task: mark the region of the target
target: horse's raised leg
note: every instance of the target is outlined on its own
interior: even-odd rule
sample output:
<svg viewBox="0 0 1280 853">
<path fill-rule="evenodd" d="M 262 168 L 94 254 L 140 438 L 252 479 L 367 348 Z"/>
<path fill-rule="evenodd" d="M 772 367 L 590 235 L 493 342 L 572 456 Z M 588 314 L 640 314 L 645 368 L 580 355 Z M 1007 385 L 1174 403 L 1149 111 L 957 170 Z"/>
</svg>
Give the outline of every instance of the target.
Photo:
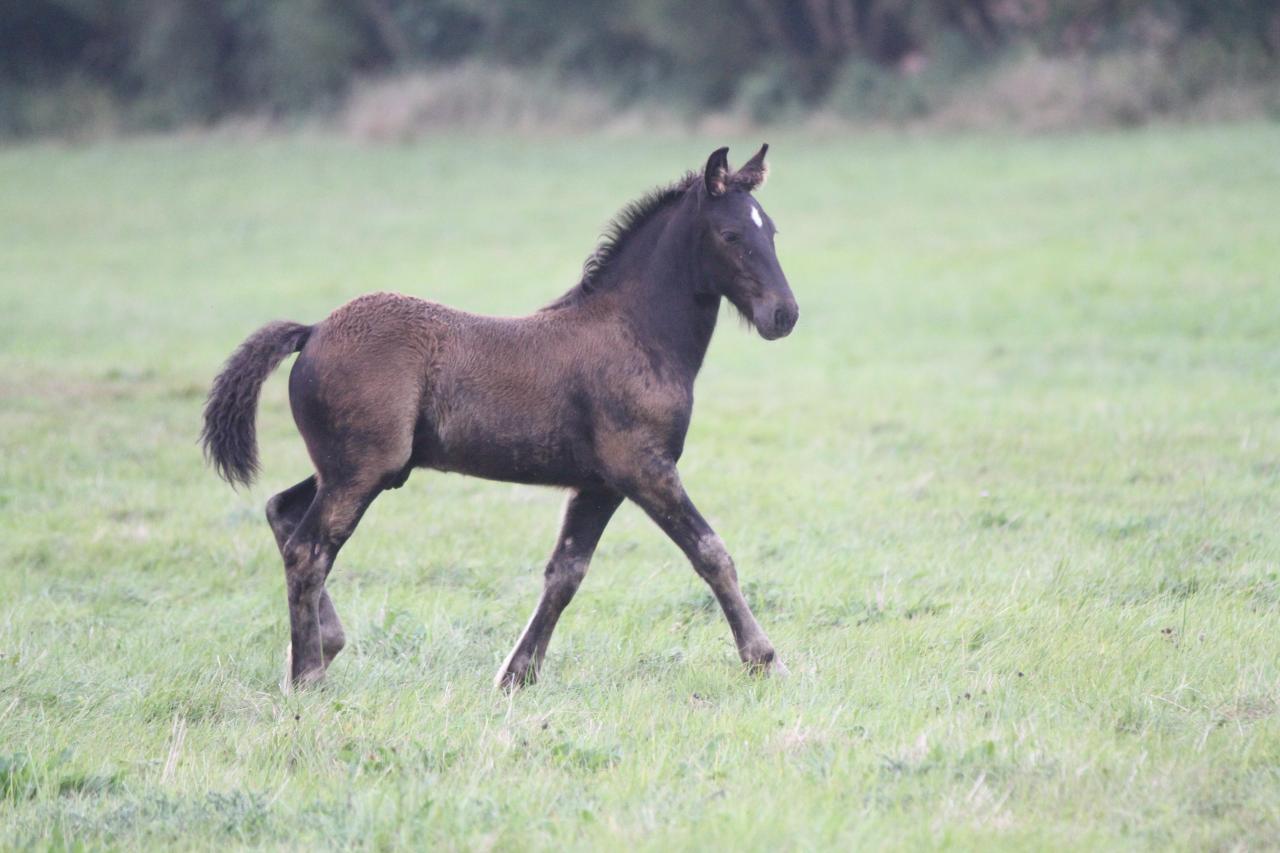
<svg viewBox="0 0 1280 853">
<path fill-rule="evenodd" d="M 341 629 L 331 603 L 325 593 L 324 584 L 338 552 L 353 532 L 365 510 L 381 489 L 380 485 L 335 484 L 318 486 L 312 500 L 281 549 L 284 558 L 291 627 L 291 680 L 294 685 L 304 686 L 321 680 L 329 661 L 341 646 Z M 330 643 L 338 642 L 326 648 L 323 625 L 329 618 L 337 629 L 337 636 L 329 635 Z"/>
<path fill-rule="evenodd" d="M 607 490 L 580 490 L 569 496 L 558 540 L 544 573 L 544 588 L 538 604 L 523 634 L 501 667 L 495 680 L 497 687 L 509 690 L 535 681 L 557 621 L 573 597 L 586 573 L 592 555 L 601 535 L 622 499 L 617 493 Z"/>
<path fill-rule="evenodd" d="M 266 504 L 266 515 L 283 558 L 286 544 L 316 496 L 316 476 L 312 476 L 273 497 Z M 345 634 L 326 587 L 321 592 L 319 604 L 319 618 L 322 646 L 326 668 L 345 645 Z"/>
<path fill-rule="evenodd" d="M 784 675 L 788 672 L 777 656 L 773 646 L 754 616 L 741 591 L 735 566 L 723 542 L 700 514 L 684 490 L 674 464 L 665 463 L 632 482 L 625 490 L 626 495 L 640 506 L 683 551 L 699 575 L 707 582 L 725 614 L 733 635 L 741 660 L 755 671 Z"/>
</svg>

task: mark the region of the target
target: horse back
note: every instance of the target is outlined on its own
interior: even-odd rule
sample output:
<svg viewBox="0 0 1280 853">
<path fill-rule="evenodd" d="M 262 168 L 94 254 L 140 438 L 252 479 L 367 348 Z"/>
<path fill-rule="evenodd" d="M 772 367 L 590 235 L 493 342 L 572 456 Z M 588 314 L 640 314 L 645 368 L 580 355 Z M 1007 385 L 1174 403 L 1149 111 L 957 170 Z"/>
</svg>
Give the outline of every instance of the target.
<svg viewBox="0 0 1280 853">
<path fill-rule="evenodd" d="M 371 294 L 344 305 L 317 327 L 295 366 L 289 390 L 295 418 L 322 475 L 324 459 L 376 456 L 379 467 L 396 470 L 425 467 L 503 481 L 583 487 L 605 480 L 614 458 L 622 459 L 635 443 L 659 444 L 679 455 L 691 405 L 690 387 L 655 370 L 644 350 L 615 316 L 584 311 L 552 311 L 519 318 L 485 317 L 398 294 Z"/>
</svg>

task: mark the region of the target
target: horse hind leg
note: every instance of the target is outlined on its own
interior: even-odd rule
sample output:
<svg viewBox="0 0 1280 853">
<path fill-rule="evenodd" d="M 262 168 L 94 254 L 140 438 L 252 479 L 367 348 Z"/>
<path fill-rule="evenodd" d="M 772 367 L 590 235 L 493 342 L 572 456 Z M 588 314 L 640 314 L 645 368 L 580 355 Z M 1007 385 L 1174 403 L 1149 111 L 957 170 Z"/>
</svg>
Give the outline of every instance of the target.
<svg viewBox="0 0 1280 853">
<path fill-rule="evenodd" d="M 314 499 L 316 492 L 316 476 L 312 475 L 303 481 L 271 498 L 267 503 L 266 514 L 282 556 L 286 544 Z M 319 614 L 322 644 L 326 668 L 345 645 L 345 633 L 326 587 L 322 590 L 319 605 Z"/>
<path fill-rule="evenodd" d="M 306 479 L 274 496 L 266 504 L 266 515 L 283 559 L 286 544 L 316 496 L 316 476 L 312 475 Z M 321 592 L 319 604 L 319 620 L 324 661 L 326 668 L 345 646 L 345 633 L 326 586 Z"/>
<path fill-rule="evenodd" d="M 367 507 L 382 489 L 381 484 L 363 485 L 359 483 L 339 484 L 332 487 L 318 486 L 316 477 L 312 476 L 275 496 L 267 504 L 267 516 L 284 561 L 290 610 L 291 638 L 289 654 L 289 676 L 293 683 L 303 685 L 320 680 L 328 666 L 345 645 L 345 633 L 325 584 L 338 552 L 352 534 Z"/>
<path fill-rule="evenodd" d="M 383 487 L 380 480 L 371 484 L 358 482 L 320 483 L 316 495 L 283 548 L 290 617 L 291 641 L 290 677 L 294 685 L 305 686 L 323 679 L 326 666 L 321 627 L 321 606 L 325 581 L 341 548 L 351 536 L 364 512 Z"/>
</svg>

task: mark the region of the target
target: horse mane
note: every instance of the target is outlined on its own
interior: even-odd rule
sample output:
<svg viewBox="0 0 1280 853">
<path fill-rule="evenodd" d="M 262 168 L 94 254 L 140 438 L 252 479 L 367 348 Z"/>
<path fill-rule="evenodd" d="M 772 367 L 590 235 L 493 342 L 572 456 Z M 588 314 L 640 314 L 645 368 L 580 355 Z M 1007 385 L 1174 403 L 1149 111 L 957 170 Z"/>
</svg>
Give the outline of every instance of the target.
<svg viewBox="0 0 1280 853">
<path fill-rule="evenodd" d="M 659 212 L 678 199 L 702 178 L 698 173 L 691 171 L 672 183 L 652 189 L 640 197 L 628 203 L 605 224 L 596 247 L 584 261 L 580 280 L 571 290 L 547 306 L 544 310 L 562 307 L 597 290 L 601 275 L 620 254 L 630 239 Z"/>
</svg>

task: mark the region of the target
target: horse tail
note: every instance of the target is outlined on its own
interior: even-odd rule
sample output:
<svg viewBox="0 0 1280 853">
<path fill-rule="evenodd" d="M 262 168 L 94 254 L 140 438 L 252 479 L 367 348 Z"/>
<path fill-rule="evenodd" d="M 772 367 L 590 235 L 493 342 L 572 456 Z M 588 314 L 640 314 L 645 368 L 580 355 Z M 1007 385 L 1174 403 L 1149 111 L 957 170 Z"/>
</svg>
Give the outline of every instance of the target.
<svg viewBox="0 0 1280 853">
<path fill-rule="evenodd" d="M 233 352 L 214 381 L 204 407 L 204 424 L 201 436 L 205 458 L 222 478 L 233 486 L 251 484 L 259 468 L 256 441 L 255 417 L 261 388 L 269 374 L 288 356 L 301 350 L 312 331 L 312 327 L 286 321 L 275 321 L 256 331 Z"/>
</svg>

